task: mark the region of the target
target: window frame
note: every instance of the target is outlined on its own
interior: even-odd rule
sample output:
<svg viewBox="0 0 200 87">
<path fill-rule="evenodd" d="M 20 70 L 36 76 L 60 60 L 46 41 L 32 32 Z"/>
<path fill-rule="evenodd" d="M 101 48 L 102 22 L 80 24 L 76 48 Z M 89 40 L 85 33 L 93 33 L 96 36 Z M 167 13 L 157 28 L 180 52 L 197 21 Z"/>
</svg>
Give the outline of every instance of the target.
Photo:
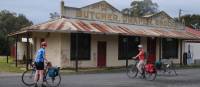
<svg viewBox="0 0 200 87">
<path fill-rule="evenodd" d="M 162 41 L 162 59 L 178 59 L 179 51 L 179 40 L 178 39 L 170 38 L 163 38 Z M 171 42 L 168 40 L 173 40 Z M 175 48 L 172 47 L 176 46 L 175 47 Z"/>
<path fill-rule="evenodd" d="M 78 36 L 78 60 L 86 60 L 84 61 L 89 60 L 91 60 L 91 34 L 81 33 L 71 33 L 70 38 L 71 39 L 70 42 L 71 42 L 70 47 L 70 59 L 71 61 L 76 60 L 76 46 L 77 42 L 76 44 L 77 34 Z M 87 45 L 86 47 L 82 47 L 85 45 Z M 83 44 L 86 42 L 88 44 Z M 84 41 L 87 40 L 88 40 L 88 42 Z"/>
<path fill-rule="evenodd" d="M 119 35 L 118 38 L 118 60 L 126 60 L 127 58 L 130 59 L 134 56 L 138 54 L 139 50 L 138 52 L 138 47 L 136 47 L 140 44 L 141 38 L 138 36 L 129 36 Z M 134 43 L 132 46 L 132 42 L 135 42 L 137 43 Z M 127 39 L 124 39 L 125 38 Z M 134 40 L 136 41 L 133 41 Z M 128 53 L 130 54 L 127 54 Z"/>
</svg>

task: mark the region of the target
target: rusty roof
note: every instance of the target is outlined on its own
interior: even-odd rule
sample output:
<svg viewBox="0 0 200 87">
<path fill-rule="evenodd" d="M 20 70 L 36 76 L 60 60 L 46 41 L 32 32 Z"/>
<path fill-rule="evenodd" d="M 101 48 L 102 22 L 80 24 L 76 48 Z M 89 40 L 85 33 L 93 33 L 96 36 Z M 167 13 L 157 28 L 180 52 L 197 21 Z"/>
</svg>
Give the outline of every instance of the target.
<svg viewBox="0 0 200 87">
<path fill-rule="evenodd" d="M 200 36 L 200 31 L 189 27 L 186 27 L 186 31 L 193 34 Z"/>
<path fill-rule="evenodd" d="M 187 32 L 183 29 L 183 30 L 174 29 L 170 29 L 158 27 L 137 25 L 126 24 L 118 23 L 107 22 L 95 21 L 83 20 L 79 19 L 75 19 L 59 18 L 60 19 L 53 20 L 39 24 L 38 24 L 23 28 L 19 31 L 15 32 L 9 35 L 13 35 L 28 32 L 35 32 L 33 31 L 42 32 L 63 32 L 67 33 L 74 32 L 79 32 L 97 34 L 97 33 L 102 34 L 118 34 L 136 36 L 155 37 L 167 37 L 171 38 L 190 39 L 200 39 L 200 36 Z"/>
</svg>

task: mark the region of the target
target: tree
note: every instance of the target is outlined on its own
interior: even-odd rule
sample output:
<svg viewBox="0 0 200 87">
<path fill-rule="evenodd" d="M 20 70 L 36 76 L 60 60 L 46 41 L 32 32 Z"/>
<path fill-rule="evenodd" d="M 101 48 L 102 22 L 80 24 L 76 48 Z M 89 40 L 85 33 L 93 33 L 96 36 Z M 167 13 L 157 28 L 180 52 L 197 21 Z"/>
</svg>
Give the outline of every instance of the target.
<svg viewBox="0 0 200 87">
<path fill-rule="evenodd" d="M 131 4 L 131 8 L 126 8 L 122 10 L 122 13 L 125 15 L 131 16 L 135 16 L 139 17 L 150 14 L 154 14 L 158 12 L 158 7 L 157 3 L 154 3 L 150 0 L 146 0 L 138 1 L 134 0 Z"/>
<path fill-rule="evenodd" d="M 49 14 L 51 19 L 56 19 L 60 17 L 59 13 L 55 12 L 53 13 L 51 13 Z"/>
<path fill-rule="evenodd" d="M 180 17 L 181 22 L 185 24 L 185 26 L 186 26 L 196 29 L 200 29 L 200 15 L 192 14 L 194 15 L 186 14 L 188 15 L 184 15 Z M 178 18 L 174 18 L 176 19 L 177 22 L 178 20 Z"/>
<path fill-rule="evenodd" d="M 26 18 L 23 14 L 18 14 L 18 15 L 15 13 L 13 13 L 7 10 L 2 10 L 0 13 L 0 55 L 6 55 L 7 51 L 8 53 L 10 49 L 7 49 L 7 42 L 6 44 L 7 35 L 12 32 L 16 31 L 24 27 L 32 25 L 33 23 Z M 13 42 L 13 40 L 10 40 L 10 42 Z"/>
</svg>

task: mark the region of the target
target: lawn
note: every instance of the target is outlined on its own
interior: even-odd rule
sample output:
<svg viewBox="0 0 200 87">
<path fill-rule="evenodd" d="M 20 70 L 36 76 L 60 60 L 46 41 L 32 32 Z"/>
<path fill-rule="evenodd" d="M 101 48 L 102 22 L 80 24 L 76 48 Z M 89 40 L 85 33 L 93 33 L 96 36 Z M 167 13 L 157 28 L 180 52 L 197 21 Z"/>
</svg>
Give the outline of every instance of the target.
<svg viewBox="0 0 200 87">
<path fill-rule="evenodd" d="M 6 56 L 0 56 L 0 72 L 9 72 L 20 73 L 24 71 L 20 69 L 22 67 L 18 66 L 20 67 L 15 67 L 15 63 L 14 63 L 12 58 L 9 57 L 9 61 L 7 64 L 7 61 Z"/>
</svg>

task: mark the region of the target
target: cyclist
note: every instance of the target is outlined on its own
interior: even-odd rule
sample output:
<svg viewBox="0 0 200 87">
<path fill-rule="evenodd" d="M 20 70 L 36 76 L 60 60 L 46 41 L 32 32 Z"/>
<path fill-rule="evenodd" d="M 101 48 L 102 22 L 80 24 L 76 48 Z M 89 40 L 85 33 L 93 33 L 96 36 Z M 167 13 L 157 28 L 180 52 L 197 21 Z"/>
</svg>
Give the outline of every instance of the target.
<svg viewBox="0 0 200 87">
<path fill-rule="evenodd" d="M 44 63 L 45 59 L 46 61 L 48 60 L 44 57 L 46 57 L 45 52 L 45 48 L 47 47 L 47 43 L 46 42 L 42 42 L 41 44 L 41 48 L 37 51 L 36 57 L 34 61 L 35 62 L 36 70 L 34 81 L 35 81 L 35 87 L 37 87 L 37 83 L 39 79 L 42 83 L 43 86 L 44 69 Z"/>
<path fill-rule="evenodd" d="M 144 59 L 145 55 L 144 50 L 142 45 L 138 45 L 138 47 L 139 53 L 134 57 L 132 58 L 135 59 L 139 59 L 139 64 L 138 62 L 137 67 L 139 71 L 141 74 L 142 75 L 143 74 L 143 70 L 142 69 L 144 65 Z"/>
</svg>

